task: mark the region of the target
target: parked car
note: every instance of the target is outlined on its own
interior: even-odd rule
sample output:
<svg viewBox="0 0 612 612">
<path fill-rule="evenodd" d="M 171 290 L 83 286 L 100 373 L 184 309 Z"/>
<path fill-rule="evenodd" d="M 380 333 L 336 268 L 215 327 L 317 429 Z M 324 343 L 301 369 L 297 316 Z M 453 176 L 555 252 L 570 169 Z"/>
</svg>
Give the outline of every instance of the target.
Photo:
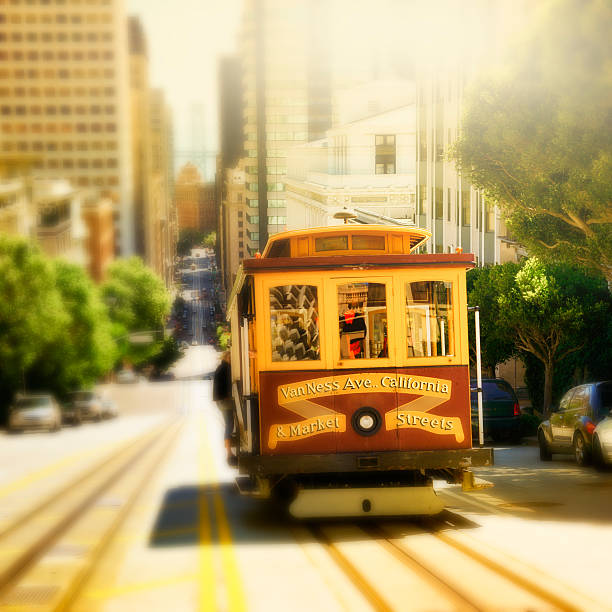
<svg viewBox="0 0 612 612">
<path fill-rule="evenodd" d="M 541 423 L 538 430 L 538 439 L 541 459 L 547 461 L 551 459 L 553 453 L 573 453 L 579 465 L 587 465 L 592 458 L 594 447 L 594 434 L 599 423 L 603 421 L 609 414 L 612 407 L 612 381 L 602 381 L 577 386 L 572 388 L 565 394 L 549 419 Z M 608 446 L 612 441 L 606 432 L 610 426 L 603 425 L 597 436 L 598 444 Z"/>
<path fill-rule="evenodd" d="M 90 390 L 81 390 L 70 393 L 69 398 L 69 402 L 79 414 L 80 421 L 88 419 L 98 421 L 103 417 L 102 408 L 102 399 L 100 395 Z"/>
<path fill-rule="evenodd" d="M 9 415 L 9 429 L 12 431 L 21 431 L 27 429 L 46 429 L 50 431 L 58 431 L 61 427 L 62 421 L 61 410 L 56 400 L 52 395 L 44 394 L 23 394 L 16 397 L 10 408 Z"/>
<path fill-rule="evenodd" d="M 598 423 L 593 433 L 593 451 L 592 455 L 593 461 L 597 466 L 612 465 L 612 381 L 597 384 L 596 391 L 600 405 L 600 411 L 605 417 Z"/>
<path fill-rule="evenodd" d="M 102 397 L 102 417 L 107 419 L 114 418 L 118 416 L 118 409 L 115 401 L 107 397 Z"/>
<path fill-rule="evenodd" d="M 130 384 L 137 383 L 139 379 L 135 373 L 131 370 L 124 369 L 119 371 L 116 378 L 117 383 L 124 384 Z"/>
<path fill-rule="evenodd" d="M 483 395 L 482 399 L 483 409 L 483 425 L 485 437 L 490 436 L 494 441 L 509 440 L 516 442 L 521 439 L 521 413 L 518 400 L 514 391 L 510 384 L 502 379 L 482 379 Z M 478 438 L 478 403 L 477 382 L 474 378 L 470 383 L 472 434 L 474 440 Z"/>
</svg>

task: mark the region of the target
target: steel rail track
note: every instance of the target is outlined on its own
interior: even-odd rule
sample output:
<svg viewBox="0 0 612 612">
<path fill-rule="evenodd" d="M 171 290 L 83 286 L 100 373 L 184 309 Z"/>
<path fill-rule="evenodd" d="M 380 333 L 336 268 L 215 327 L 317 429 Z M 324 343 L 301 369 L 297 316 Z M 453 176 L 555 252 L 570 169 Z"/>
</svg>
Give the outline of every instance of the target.
<svg viewBox="0 0 612 612">
<path fill-rule="evenodd" d="M 311 524 L 306 526 L 306 530 L 316 542 L 325 548 L 334 562 L 373 608 L 382 611 L 400 610 L 441 609 L 484 612 L 506 610 L 577 612 L 604 611 L 604 607 L 587 596 L 576 592 L 539 571 L 528 567 L 521 568 L 519 561 L 474 540 L 460 531 L 457 535 L 449 528 L 447 512 L 439 519 L 427 519 L 420 522 L 380 523 L 361 522 L 350 525 L 328 524 Z M 414 596 L 411 588 L 390 590 L 383 574 L 393 572 L 406 575 L 406 583 L 424 583 L 424 587 L 447 603 L 446 607 L 433 603 L 412 601 L 412 605 L 405 600 Z M 367 562 L 363 557 L 370 556 L 375 564 L 376 554 L 372 555 L 372 542 L 387 552 L 387 568 L 365 569 Z M 360 536 L 369 547 L 360 554 L 358 544 L 353 551 L 346 544 L 352 540 L 358 543 Z M 503 588 L 487 591 L 487 576 Z M 515 593 L 518 600 L 504 599 L 504 593 Z M 421 538 L 421 544 L 411 546 L 411 536 L 417 541 Z M 531 602 L 516 605 L 519 600 Z M 437 545 L 432 546 L 432 538 Z"/>
<path fill-rule="evenodd" d="M 27 609 L 30 605 L 41 611 L 67 609 L 125 516 L 142 490 L 142 482 L 152 475 L 171 447 L 183 424 L 175 420 L 170 427 L 170 422 L 156 427 L 122 445 L 93 466 L 44 500 L 33 509 L 18 518 L 0 533 L 0 609 Z M 81 564 L 62 577 L 39 567 L 47 555 L 53 555 L 56 546 L 79 525 L 94 535 L 86 546 L 71 546 L 78 551 L 74 558 Z M 97 522 L 87 524 L 87 514 L 116 505 L 103 522 L 104 533 L 94 533 L 101 528 Z M 116 499 L 105 500 L 103 496 L 118 490 L 120 494 Z M 31 576 L 38 572 L 44 574 L 32 583 Z"/>
</svg>

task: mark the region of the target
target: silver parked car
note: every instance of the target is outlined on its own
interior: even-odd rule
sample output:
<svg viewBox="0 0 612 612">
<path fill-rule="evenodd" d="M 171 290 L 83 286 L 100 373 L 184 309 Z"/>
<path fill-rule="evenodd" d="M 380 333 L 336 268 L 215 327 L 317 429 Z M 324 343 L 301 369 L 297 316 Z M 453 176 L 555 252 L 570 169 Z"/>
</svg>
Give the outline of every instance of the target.
<svg viewBox="0 0 612 612">
<path fill-rule="evenodd" d="M 116 402 L 110 398 L 106 397 L 102 397 L 102 416 L 107 419 L 116 418 L 118 415 L 118 410 Z"/>
<path fill-rule="evenodd" d="M 596 465 L 612 465 L 612 381 L 600 384 L 600 392 L 602 407 L 602 412 L 606 412 L 606 416 L 597 425 L 593 433 L 593 460 Z"/>
<path fill-rule="evenodd" d="M 78 412 L 82 421 L 88 419 L 98 421 L 103 417 L 102 401 L 101 397 L 93 391 L 86 391 L 83 390 L 70 393 L 70 403 Z"/>
<path fill-rule="evenodd" d="M 50 431 L 57 431 L 61 428 L 62 420 L 60 408 L 53 396 L 46 394 L 24 394 L 17 396 L 10 409 L 9 418 L 9 429 L 12 431 L 21 431 L 27 429 L 46 429 Z"/>
</svg>

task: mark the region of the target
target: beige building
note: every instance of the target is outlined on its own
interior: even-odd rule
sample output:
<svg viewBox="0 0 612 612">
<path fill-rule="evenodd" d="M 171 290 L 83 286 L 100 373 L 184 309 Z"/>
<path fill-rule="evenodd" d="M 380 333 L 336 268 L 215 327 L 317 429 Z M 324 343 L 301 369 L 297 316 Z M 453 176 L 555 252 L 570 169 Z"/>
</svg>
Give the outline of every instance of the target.
<svg viewBox="0 0 612 612">
<path fill-rule="evenodd" d="M 416 151 L 414 83 L 377 81 L 350 89 L 337 96 L 335 116 L 343 119 L 347 122 L 327 130 L 325 138 L 292 148 L 289 153 L 286 187 L 288 205 L 287 229 L 298 229 L 342 223 L 333 216 L 343 208 L 356 209 L 402 223 L 415 224 L 416 176 L 415 163 Z"/>
<path fill-rule="evenodd" d="M 129 254 L 134 251 L 131 136 L 130 124 L 127 25 L 123 0 L 105 0 L 98 2 L 3 2 L 0 11 L 0 147 L 3 153 L 32 153 L 40 156 L 34 167 L 38 175 L 49 178 L 64 177 L 78 188 L 95 188 L 115 201 L 121 253 Z"/>
<path fill-rule="evenodd" d="M 224 286 L 227 295 L 231 290 L 235 276 L 242 259 L 249 256 L 249 251 L 257 250 L 254 242 L 249 236 L 249 227 L 258 227 L 258 220 L 251 218 L 246 202 L 245 173 L 243 168 L 246 160 L 242 159 L 235 168 L 225 170 L 224 198 L 222 204 L 220 230 L 223 238 L 220 242 L 223 246 L 221 254 Z"/>
<path fill-rule="evenodd" d="M 150 234 L 147 230 L 147 224 L 150 223 L 147 207 L 151 190 L 152 173 L 151 169 L 152 161 L 149 69 L 146 38 L 140 19 L 130 15 L 128 23 L 129 25 L 130 93 L 132 138 L 131 137 L 132 155 L 135 245 L 136 251 L 141 257 L 146 258 L 147 251 L 146 240 Z"/>
<path fill-rule="evenodd" d="M 88 228 L 82 216 L 84 193 L 65 180 L 33 179 L 25 167 L 15 166 L 9 162 L 10 170 L 4 160 L 0 159 L 0 232 L 12 236 L 21 236 L 39 244 L 43 252 L 51 257 L 61 257 L 85 268 L 89 268 L 90 256 L 88 248 Z"/>
<path fill-rule="evenodd" d="M 152 89 L 150 95 L 150 133 L 151 155 L 151 182 L 145 210 L 145 243 L 146 247 L 145 258 L 147 262 L 165 281 L 168 287 L 173 281 L 173 273 L 178 227 L 173 192 L 173 146 L 171 112 L 161 89 Z"/>
<path fill-rule="evenodd" d="M 494 3 L 476 1 L 467 5 L 456 0 L 446 0 L 444 7 L 446 31 L 456 36 L 439 41 L 431 31 L 433 47 L 437 41 L 454 47 L 437 59 L 432 52 L 421 59 L 417 93 L 417 225 L 430 229 L 433 235 L 426 248 L 430 252 L 451 252 L 458 248 L 474 253 L 479 265 L 498 263 L 515 260 L 525 253 L 509 234 L 495 202 L 489 200 L 472 186 L 468 180 L 459 173 L 447 154 L 460 132 L 466 89 L 478 74 L 493 64 L 503 51 L 508 35 L 525 16 L 523 3 L 505 0 Z M 471 31 L 475 36 L 459 37 L 458 32 Z"/>
</svg>

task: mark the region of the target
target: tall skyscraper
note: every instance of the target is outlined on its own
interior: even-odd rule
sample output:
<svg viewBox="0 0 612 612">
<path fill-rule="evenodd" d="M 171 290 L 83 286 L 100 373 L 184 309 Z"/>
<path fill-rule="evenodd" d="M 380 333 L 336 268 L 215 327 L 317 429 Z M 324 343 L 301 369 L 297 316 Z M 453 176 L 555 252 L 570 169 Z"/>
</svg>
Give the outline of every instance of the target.
<svg viewBox="0 0 612 612">
<path fill-rule="evenodd" d="M 325 59 L 328 44 L 326 4 L 321 0 L 246 0 L 240 39 L 244 94 L 244 145 L 247 161 L 245 171 L 247 209 L 253 212 L 247 218 L 249 239 L 263 249 L 269 235 L 285 229 L 286 215 L 286 200 L 284 178 L 287 171 L 287 152 L 290 147 L 322 136 L 331 123 L 329 64 Z"/>
<path fill-rule="evenodd" d="M 120 249 L 125 255 L 134 252 L 132 160 L 131 144 L 127 23 L 123 0 L 99 0 L 95 2 L 51 2 L 47 0 L 25 2 L 1 2 L 0 8 L 0 150 L 4 153 L 35 154 L 35 175 L 48 178 L 65 177 L 78 187 L 94 187 L 114 201 Z"/>
<path fill-rule="evenodd" d="M 151 190 L 151 169 L 152 161 L 149 67 L 146 36 L 141 23 L 137 17 L 129 16 L 130 100 L 131 104 L 132 150 L 132 168 L 133 184 L 135 247 L 136 253 L 145 259 L 147 252 L 147 225 L 150 221 L 150 212 L 147 207 Z"/>
</svg>

